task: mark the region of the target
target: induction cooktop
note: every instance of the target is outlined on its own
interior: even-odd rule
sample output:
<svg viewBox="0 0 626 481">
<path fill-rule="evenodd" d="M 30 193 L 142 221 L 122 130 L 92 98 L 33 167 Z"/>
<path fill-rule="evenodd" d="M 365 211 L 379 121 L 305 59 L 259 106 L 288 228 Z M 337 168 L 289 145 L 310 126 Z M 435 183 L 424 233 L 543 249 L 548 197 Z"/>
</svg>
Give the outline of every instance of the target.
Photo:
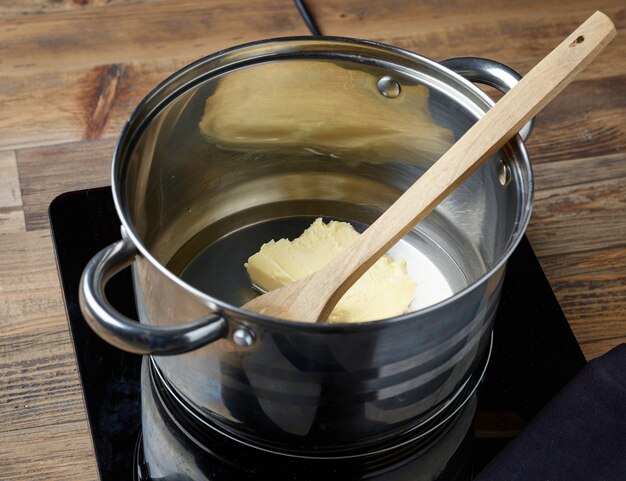
<svg viewBox="0 0 626 481">
<path fill-rule="evenodd" d="M 508 266 L 494 330 L 494 345 L 491 361 L 479 392 L 478 410 L 475 418 L 472 451 L 473 474 L 477 473 L 569 380 L 585 364 L 585 359 L 563 314 L 528 240 L 524 238 L 510 259 Z M 119 481 L 132 480 L 136 474 L 134 455 L 140 430 L 140 379 L 141 357 L 118 350 L 105 342 L 92 332 L 82 316 L 78 303 L 78 285 L 83 268 L 96 252 L 120 238 L 120 225 L 108 186 L 62 194 L 51 203 L 49 213 L 70 331 L 74 345 L 101 481 Z M 107 295 L 112 304 L 125 315 L 136 318 L 131 276 L 128 269 L 112 279 L 107 286 Z"/>
</svg>

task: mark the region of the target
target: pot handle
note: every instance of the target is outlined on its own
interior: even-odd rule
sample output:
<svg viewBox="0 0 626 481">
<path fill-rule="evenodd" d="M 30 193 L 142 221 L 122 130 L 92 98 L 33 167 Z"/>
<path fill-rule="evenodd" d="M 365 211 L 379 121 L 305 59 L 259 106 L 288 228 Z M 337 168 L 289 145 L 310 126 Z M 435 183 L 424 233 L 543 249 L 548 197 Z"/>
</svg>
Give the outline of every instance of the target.
<svg viewBox="0 0 626 481">
<path fill-rule="evenodd" d="M 513 69 L 503 64 L 493 60 L 476 57 L 458 57 L 445 60 L 440 63 L 447 68 L 453 71 L 472 82 L 484 84 L 492 87 L 504 93 L 508 92 L 512 88 L 521 80 L 522 76 Z M 534 117 L 520 130 L 519 134 L 524 142 L 528 139 L 534 127 Z"/>
<path fill-rule="evenodd" d="M 225 336 L 227 331 L 227 322 L 222 316 L 215 314 L 193 322 L 174 327 L 165 327 L 144 325 L 121 314 L 109 303 L 105 293 L 105 286 L 110 278 L 133 263 L 138 251 L 129 239 L 123 239 L 99 251 L 85 267 L 80 281 L 79 300 L 81 310 L 88 324 L 102 339 L 123 350 L 136 354 L 169 355 L 179 354 L 193 350 Z"/>
</svg>

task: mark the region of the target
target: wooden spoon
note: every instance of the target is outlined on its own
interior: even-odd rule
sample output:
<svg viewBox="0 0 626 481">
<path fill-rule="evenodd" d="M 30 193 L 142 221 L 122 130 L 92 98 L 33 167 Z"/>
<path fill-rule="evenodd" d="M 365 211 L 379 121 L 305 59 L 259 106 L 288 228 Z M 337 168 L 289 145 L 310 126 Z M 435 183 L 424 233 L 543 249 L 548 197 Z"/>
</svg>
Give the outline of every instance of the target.
<svg viewBox="0 0 626 481">
<path fill-rule="evenodd" d="M 615 27 L 606 15 L 598 11 L 590 17 L 536 66 L 490 110 L 477 122 L 352 244 L 339 256 L 318 271 L 294 283 L 259 296 L 242 307 L 247 310 L 274 317 L 312 323 L 325 321 L 336 304 L 350 287 L 386 252 L 439 204 L 445 197 L 465 180 L 487 159 L 519 131 L 522 126 L 552 100 L 615 36 Z"/>
</svg>

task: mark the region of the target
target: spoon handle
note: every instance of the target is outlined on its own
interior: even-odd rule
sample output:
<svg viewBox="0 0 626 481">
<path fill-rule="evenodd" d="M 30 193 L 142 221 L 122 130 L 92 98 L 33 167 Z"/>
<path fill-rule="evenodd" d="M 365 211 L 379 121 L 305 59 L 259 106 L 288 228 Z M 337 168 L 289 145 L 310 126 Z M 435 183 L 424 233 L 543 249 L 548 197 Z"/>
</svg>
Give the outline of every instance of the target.
<svg viewBox="0 0 626 481">
<path fill-rule="evenodd" d="M 346 252 L 345 256 L 332 262 L 312 276 L 319 282 L 312 282 L 323 292 L 330 293 L 326 306 L 318 319 L 324 320 L 341 297 L 366 270 L 429 213 L 450 193 L 472 174 L 487 159 L 516 134 L 523 125 L 555 97 L 610 41 L 615 35 L 614 25 L 606 15 L 598 10 L 540 62 L 513 88 L 507 93 L 477 122 L 421 177 L 386 211 L 376 220 Z"/>
</svg>

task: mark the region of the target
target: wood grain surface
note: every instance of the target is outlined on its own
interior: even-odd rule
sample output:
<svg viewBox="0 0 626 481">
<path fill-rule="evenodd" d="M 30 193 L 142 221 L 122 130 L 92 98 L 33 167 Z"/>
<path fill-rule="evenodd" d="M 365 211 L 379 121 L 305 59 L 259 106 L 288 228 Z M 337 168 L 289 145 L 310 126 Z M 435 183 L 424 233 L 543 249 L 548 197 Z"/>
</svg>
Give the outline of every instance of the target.
<svg viewBox="0 0 626 481">
<path fill-rule="evenodd" d="M 20 2 L 0 0 L 0 480 L 90 480 L 98 477 L 58 281 L 47 219 L 47 206 L 56 195 L 66 191 L 109 184 L 110 159 L 116 135 L 135 104 L 162 79 L 196 58 L 240 43 L 270 37 L 309 34 L 291 1 L 189 0 L 179 2 L 139 0 L 27 0 Z M 497 59 L 524 74 L 588 16 L 599 8 L 611 17 L 619 31 L 615 40 L 538 118 L 528 149 L 536 172 L 535 205 L 528 236 L 588 360 L 626 341 L 626 39 L 626 6 L 622 0 L 573 0 L 569 2 L 444 0 L 440 1 L 308 0 L 308 4 L 324 34 L 374 39 L 412 50 L 437 60 L 460 56 L 479 56 Z"/>
</svg>

